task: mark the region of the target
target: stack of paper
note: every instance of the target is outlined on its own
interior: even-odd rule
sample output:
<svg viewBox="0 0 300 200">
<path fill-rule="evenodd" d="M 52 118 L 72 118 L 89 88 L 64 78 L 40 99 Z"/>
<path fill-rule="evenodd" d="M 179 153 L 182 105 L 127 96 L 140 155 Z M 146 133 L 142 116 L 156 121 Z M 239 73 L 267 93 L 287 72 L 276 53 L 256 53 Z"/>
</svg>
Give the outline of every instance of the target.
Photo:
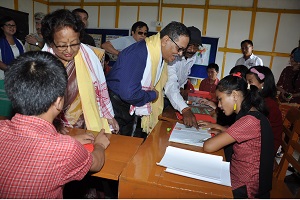
<svg viewBox="0 0 300 200">
<path fill-rule="evenodd" d="M 197 146 L 203 146 L 203 142 L 208 139 L 211 138 L 211 134 L 206 131 L 209 129 L 200 128 L 198 131 L 196 128 L 192 127 L 186 127 L 186 126 L 182 124 L 177 122 L 174 128 L 171 133 L 171 135 L 169 139 L 170 142 L 173 142 L 185 144 Z"/>
<path fill-rule="evenodd" d="M 167 167 L 166 172 L 168 172 L 196 179 L 215 183 L 228 186 L 231 186 L 230 176 L 230 172 L 229 168 L 230 164 L 229 162 L 224 162 L 222 156 L 218 156 L 209 154 L 201 153 L 169 146 L 168 146 L 166 150 L 165 154 L 161 161 L 157 164 L 161 166 Z"/>
</svg>

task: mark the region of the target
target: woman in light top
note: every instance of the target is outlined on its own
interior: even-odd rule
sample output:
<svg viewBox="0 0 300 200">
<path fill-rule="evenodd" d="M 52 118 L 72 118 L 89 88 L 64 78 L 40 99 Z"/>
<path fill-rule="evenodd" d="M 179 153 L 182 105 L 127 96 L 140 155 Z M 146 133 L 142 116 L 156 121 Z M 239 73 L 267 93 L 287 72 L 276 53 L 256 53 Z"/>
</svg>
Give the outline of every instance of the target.
<svg viewBox="0 0 300 200">
<path fill-rule="evenodd" d="M 9 118 L 13 116 L 12 110 L 11 103 L 7 97 L 4 88 L 4 72 L 7 68 L 7 64 L 8 65 L 17 57 L 25 52 L 25 49 L 21 41 L 14 36 L 17 30 L 17 27 L 15 22 L 12 17 L 6 16 L 5 16 L 0 19 L 0 28 L 1 26 L 0 33 L 0 98 L 1 96 L 0 103 L 0 116 L 5 116 Z"/>
<path fill-rule="evenodd" d="M 65 99 L 64 105 L 61 113 L 58 117 L 56 124 L 57 129 L 62 133 L 68 132 L 65 127 L 71 127 L 84 128 L 95 131 L 99 131 L 103 128 L 106 133 L 113 131 L 118 132 L 120 127 L 114 117 L 114 113 L 108 93 L 106 82 L 103 71 L 103 68 L 98 58 L 92 49 L 87 45 L 80 43 L 81 34 L 84 29 L 82 21 L 68 10 L 64 9 L 60 9 L 46 15 L 42 22 L 42 34 L 46 44 L 42 50 L 45 51 L 50 52 L 60 59 L 65 66 L 68 76 L 68 84 L 64 99 Z"/>
</svg>

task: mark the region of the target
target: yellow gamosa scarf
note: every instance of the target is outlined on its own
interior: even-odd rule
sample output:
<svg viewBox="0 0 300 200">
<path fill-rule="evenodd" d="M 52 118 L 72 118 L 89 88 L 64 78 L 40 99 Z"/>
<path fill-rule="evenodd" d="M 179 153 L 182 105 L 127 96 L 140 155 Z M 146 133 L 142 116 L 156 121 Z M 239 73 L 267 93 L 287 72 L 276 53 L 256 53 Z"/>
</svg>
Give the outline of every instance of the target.
<svg viewBox="0 0 300 200">
<path fill-rule="evenodd" d="M 166 68 L 167 64 L 164 60 L 163 67 L 163 68 L 159 81 L 154 85 L 153 86 L 158 92 L 159 90 L 159 96 L 157 100 L 153 104 L 151 101 L 151 107 L 152 111 L 150 115 L 144 116 L 142 118 L 142 122 L 141 126 L 142 126 L 144 132 L 149 133 L 150 133 L 158 121 L 158 116 L 162 113 L 164 104 L 162 92 L 165 85 L 167 81 L 168 76 L 167 67 Z M 148 50 L 149 55 L 150 53 L 151 59 L 151 73 L 152 83 L 155 83 L 156 76 L 159 63 L 161 55 L 161 44 L 160 35 L 159 33 L 157 34 L 149 37 L 145 39 Z"/>
</svg>

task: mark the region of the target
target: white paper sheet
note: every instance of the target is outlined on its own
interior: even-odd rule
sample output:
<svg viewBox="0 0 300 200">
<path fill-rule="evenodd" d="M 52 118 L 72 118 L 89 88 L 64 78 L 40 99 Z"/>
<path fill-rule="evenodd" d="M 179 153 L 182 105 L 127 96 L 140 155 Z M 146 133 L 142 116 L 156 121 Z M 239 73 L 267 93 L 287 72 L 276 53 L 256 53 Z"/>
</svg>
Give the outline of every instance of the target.
<svg viewBox="0 0 300 200">
<path fill-rule="evenodd" d="M 174 142 L 179 143 L 191 145 L 203 147 L 203 143 L 206 139 L 211 138 L 211 134 L 206 131 L 209 129 L 201 129 L 201 127 L 198 131 L 195 127 L 188 128 L 184 125 L 180 123 L 177 122 L 173 130 L 172 129 L 171 135 L 169 139 L 170 142 Z"/>
<path fill-rule="evenodd" d="M 166 150 L 165 154 L 161 161 L 157 164 L 161 166 L 167 167 L 166 172 L 168 172 L 196 179 L 215 183 L 228 186 L 231 186 L 229 164 L 229 162 L 222 161 L 222 156 L 218 156 L 214 155 L 197 152 L 192 151 L 169 146 Z"/>
</svg>

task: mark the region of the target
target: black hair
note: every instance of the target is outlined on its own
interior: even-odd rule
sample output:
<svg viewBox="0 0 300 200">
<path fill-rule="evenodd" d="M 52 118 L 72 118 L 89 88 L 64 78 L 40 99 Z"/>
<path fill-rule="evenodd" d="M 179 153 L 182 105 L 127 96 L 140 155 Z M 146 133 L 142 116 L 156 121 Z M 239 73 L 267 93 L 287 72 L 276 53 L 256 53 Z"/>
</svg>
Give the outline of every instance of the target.
<svg viewBox="0 0 300 200">
<path fill-rule="evenodd" d="M 146 28 L 147 33 L 149 30 L 148 26 L 145 22 L 141 21 L 138 21 L 136 22 L 132 25 L 131 30 L 132 31 L 135 33 L 137 28 L 141 28 L 145 26 Z"/>
<path fill-rule="evenodd" d="M 272 72 L 268 67 L 264 66 L 254 66 L 252 67 L 250 68 L 246 74 L 253 74 L 257 80 L 261 83 L 264 83 L 262 90 L 260 92 L 263 98 L 269 97 L 275 99 L 276 99 L 277 91 L 277 90 L 273 73 Z M 261 80 L 256 73 L 251 72 L 251 70 L 252 68 L 256 69 L 258 72 L 264 74 L 265 78 Z"/>
<path fill-rule="evenodd" d="M 106 53 L 105 54 L 105 59 L 103 59 L 107 62 L 111 61 L 110 60 L 110 56 Z"/>
<path fill-rule="evenodd" d="M 186 26 L 180 22 L 172 21 L 165 27 L 160 31 L 160 38 L 162 38 L 166 35 L 167 35 L 174 40 L 176 40 L 180 37 L 178 36 L 185 36 L 190 37 L 190 33 Z"/>
<path fill-rule="evenodd" d="M 300 73 L 300 70 L 298 70 L 294 75 L 292 78 L 291 82 L 292 84 L 293 89 L 295 90 L 296 88 L 296 81 Z M 300 47 L 297 47 L 293 49 L 291 53 L 291 57 L 293 55 L 298 48 L 300 48 Z"/>
<path fill-rule="evenodd" d="M 12 17 L 8 16 L 2 16 L 0 19 L 0 28 L 1 26 L 0 31 L 0 37 L 5 37 L 4 33 L 2 29 L 2 28 L 6 23 L 6 22 L 10 21 L 14 21 L 16 24 L 16 22 Z"/>
<path fill-rule="evenodd" d="M 64 95 L 67 84 L 67 74 L 64 66 L 60 60 L 50 53 L 39 51 L 31 51 L 21 55 L 10 64 L 5 74 L 5 88 L 8 97 L 12 103 L 13 109 L 18 113 L 25 115 L 39 115 L 48 111 L 51 105 L 56 101 L 58 97 L 63 97 Z"/>
<path fill-rule="evenodd" d="M 238 65 L 234 67 L 230 70 L 229 74 L 231 74 L 235 73 L 240 72 L 243 78 L 244 76 L 244 79 L 246 74 L 248 70 L 248 68 L 244 65 Z"/>
<path fill-rule="evenodd" d="M 78 13 L 85 13 L 87 16 L 88 19 L 89 15 L 87 11 L 81 8 L 77 8 L 73 10 L 72 13 L 76 15 Z"/>
<path fill-rule="evenodd" d="M 72 28 L 76 33 L 80 33 L 80 40 L 83 35 L 84 27 L 84 26 L 83 22 L 79 19 L 79 16 L 75 15 L 70 11 L 66 9 L 60 9 L 46 15 L 42 21 L 42 26 L 41 31 L 43 38 L 48 45 L 49 45 L 54 42 L 54 33 L 57 32 L 66 27 Z"/>
<path fill-rule="evenodd" d="M 207 66 L 206 70 L 211 69 L 215 69 L 215 70 L 218 74 L 219 70 L 219 66 L 215 63 L 211 63 Z"/>
<path fill-rule="evenodd" d="M 248 86 L 247 82 L 245 78 L 231 75 L 229 75 L 221 79 L 216 88 L 217 91 L 223 92 L 229 95 L 235 90 L 235 91 L 239 91 L 243 94 L 244 99 L 241 104 L 241 109 L 238 115 L 242 116 L 249 112 L 252 107 L 255 107 L 258 111 L 262 113 L 266 116 L 268 116 L 268 110 L 265 104 L 263 97 L 261 96 L 257 87 L 253 85 L 250 85 L 250 89 L 248 91 Z"/>
<path fill-rule="evenodd" d="M 251 44 L 249 45 L 253 46 L 253 42 L 250 40 L 245 40 L 241 42 L 241 48 L 243 44 L 246 43 Z"/>
</svg>

